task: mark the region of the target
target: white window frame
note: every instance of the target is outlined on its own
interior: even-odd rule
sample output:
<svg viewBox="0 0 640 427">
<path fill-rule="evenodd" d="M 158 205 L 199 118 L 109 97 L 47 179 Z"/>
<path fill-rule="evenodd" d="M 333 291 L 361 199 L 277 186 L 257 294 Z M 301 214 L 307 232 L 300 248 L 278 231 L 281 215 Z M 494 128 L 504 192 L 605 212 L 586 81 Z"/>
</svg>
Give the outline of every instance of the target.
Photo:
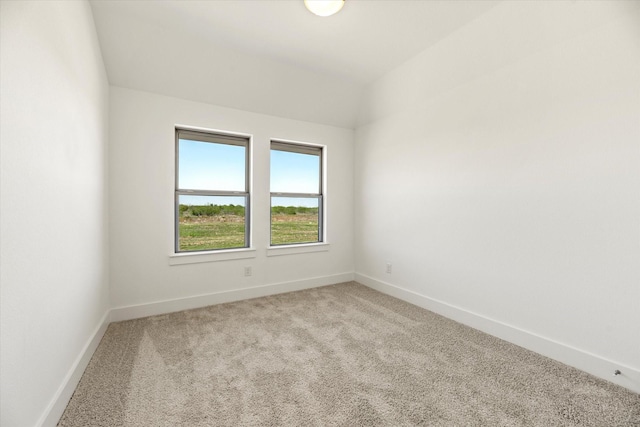
<svg viewBox="0 0 640 427">
<path fill-rule="evenodd" d="M 246 135 L 181 127 L 175 127 L 175 173 L 174 180 L 175 184 L 174 199 L 174 252 L 170 258 L 170 264 L 182 264 L 198 262 L 205 262 L 232 259 L 250 258 L 255 257 L 255 250 L 251 249 L 251 137 Z M 203 196 L 233 196 L 245 198 L 245 243 L 243 247 L 233 248 L 220 248 L 186 251 L 179 251 L 179 199 L 180 195 Z M 245 147 L 245 191 L 226 191 L 179 188 L 179 139 L 188 139 L 197 141 L 241 146 Z"/>
<path fill-rule="evenodd" d="M 326 238 L 327 220 L 326 176 L 327 154 L 327 147 L 324 145 L 279 139 L 272 139 L 270 142 L 269 151 L 270 155 L 275 146 L 276 150 L 307 154 L 318 154 L 320 163 L 319 170 L 319 187 L 317 193 L 302 193 L 270 192 L 269 205 L 269 246 L 267 252 L 268 256 L 286 255 L 292 254 L 325 251 L 329 250 L 329 245 Z M 272 206 L 272 199 L 276 197 L 309 198 L 318 198 L 318 241 L 312 242 L 287 243 L 274 245 L 271 238 L 272 230 L 271 210 Z"/>
</svg>

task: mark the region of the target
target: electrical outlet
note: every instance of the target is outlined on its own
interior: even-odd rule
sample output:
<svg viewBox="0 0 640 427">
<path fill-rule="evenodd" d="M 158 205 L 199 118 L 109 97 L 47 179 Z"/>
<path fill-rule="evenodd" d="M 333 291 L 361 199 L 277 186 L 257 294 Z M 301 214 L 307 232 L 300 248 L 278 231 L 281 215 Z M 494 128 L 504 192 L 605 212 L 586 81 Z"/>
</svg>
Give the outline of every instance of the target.
<svg viewBox="0 0 640 427">
<path fill-rule="evenodd" d="M 392 263 L 388 263 L 390 262 L 386 263 L 386 272 L 387 274 L 391 274 L 392 272 Z"/>
<path fill-rule="evenodd" d="M 245 277 L 252 276 L 252 268 L 251 266 L 247 266 L 245 267 L 244 268 L 244 275 Z"/>
</svg>

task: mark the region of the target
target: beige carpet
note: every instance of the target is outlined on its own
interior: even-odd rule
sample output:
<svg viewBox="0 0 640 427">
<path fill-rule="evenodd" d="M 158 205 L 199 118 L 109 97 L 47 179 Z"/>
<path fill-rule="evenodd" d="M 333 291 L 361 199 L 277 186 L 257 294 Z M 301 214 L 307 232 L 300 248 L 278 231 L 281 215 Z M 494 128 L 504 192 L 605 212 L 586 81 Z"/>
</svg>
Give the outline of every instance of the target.
<svg viewBox="0 0 640 427">
<path fill-rule="evenodd" d="M 640 426 L 640 396 L 624 389 L 452 321 L 352 282 L 337 285 L 112 324 L 108 329 L 58 425 L 63 426 L 409 426 Z"/>
</svg>

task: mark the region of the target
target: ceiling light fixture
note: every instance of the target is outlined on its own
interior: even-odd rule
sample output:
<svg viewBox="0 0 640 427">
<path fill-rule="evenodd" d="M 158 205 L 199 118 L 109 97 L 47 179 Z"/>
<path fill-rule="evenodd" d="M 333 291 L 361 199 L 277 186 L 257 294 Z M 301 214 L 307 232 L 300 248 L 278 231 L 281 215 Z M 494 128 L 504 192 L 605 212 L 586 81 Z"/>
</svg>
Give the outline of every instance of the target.
<svg viewBox="0 0 640 427">
<path fill-rule="evenodd" d="M 346 0 L 304 0 L 304 3 L 308 10 L 317 15 L 323 17 L 331 16 L 341 10 Z"/>
</svg>

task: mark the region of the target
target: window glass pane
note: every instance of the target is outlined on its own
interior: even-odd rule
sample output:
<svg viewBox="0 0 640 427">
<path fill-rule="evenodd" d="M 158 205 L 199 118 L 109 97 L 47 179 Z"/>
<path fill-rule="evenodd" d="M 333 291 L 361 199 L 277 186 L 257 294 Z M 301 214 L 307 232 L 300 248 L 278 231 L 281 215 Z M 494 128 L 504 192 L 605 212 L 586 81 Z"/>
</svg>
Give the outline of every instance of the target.
<svg viewBox="0 0 640 427">
<path fill-rule="evenodd" d="M 185 139 L 179 139 L 178 189 L 229 191 L 239 191 L 244 192 L 246 188 L 245 181 L 245 147 L 241 146 L 197 141 Z"/>
<path fill-rule="evenodd" d="M 300 198 L 284 197 L 271 197 L 271 245 L 320 242 L 319 226 L 320 202 L 320 197 Z"/>
<path fill-rule="evenodd" d="M 178 210 L 179 218 L 178 225 L 179 251 L 194 251 L 245 247 L 245 211 L 246 201 L 244 196 L 202 196 L 180 195 Z"/>
<path fill-rule="evenodd" d="M 271 169 L 270 178 L 271 192 L 294 193 L 309 193 L 318 194 L 320 191 L 320 155 L 314 155 L 297 153 L 275 150 L 271 150 Z"/>
</svg>

